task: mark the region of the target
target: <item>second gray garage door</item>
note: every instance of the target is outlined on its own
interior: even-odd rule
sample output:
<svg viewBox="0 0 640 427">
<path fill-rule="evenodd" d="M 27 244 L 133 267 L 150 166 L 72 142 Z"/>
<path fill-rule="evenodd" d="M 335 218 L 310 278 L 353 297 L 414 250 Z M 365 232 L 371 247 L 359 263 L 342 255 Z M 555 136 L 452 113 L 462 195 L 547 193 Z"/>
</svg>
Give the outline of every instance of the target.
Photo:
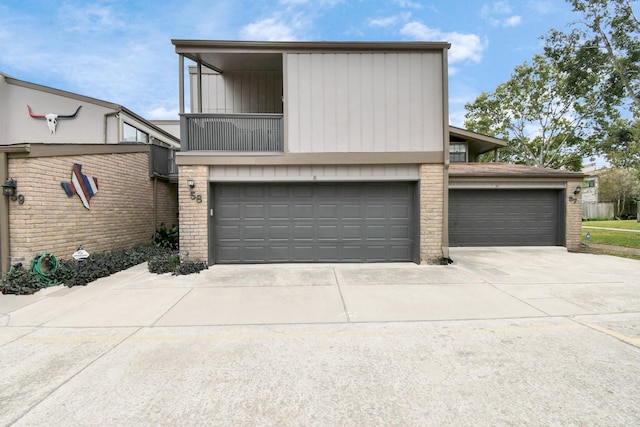
<svg viewBox="0 0 640 427">
<path fill-rule="evenodd" d="M 565 216 L 562 201 L 562 191 L 553 189 L 484 190 L 476 189 L 471 190 L 453 189 L 449 191 L 449 241 L 451 247 L 462 246 L 549 246 L 564 245 L 564 226 Z"/>
<path fill-rule="evenodd" d="M 374 262 L 413 261 L 416 253 L 415 193 L 416 183 L 406 182 L 370 183 L 325 183 L 213 184 L 213 258 L 215 263 L 322 262 Z"/>
</svg>

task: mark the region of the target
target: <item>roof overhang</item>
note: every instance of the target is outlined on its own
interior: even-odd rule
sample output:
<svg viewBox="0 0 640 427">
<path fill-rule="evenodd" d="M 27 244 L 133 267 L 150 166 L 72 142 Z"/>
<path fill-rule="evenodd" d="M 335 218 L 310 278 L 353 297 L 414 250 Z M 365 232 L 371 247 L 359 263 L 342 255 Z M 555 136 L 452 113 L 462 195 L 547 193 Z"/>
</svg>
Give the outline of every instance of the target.
<svg viewBox="0 0 640 427">
<path fill-rule="evenodd" d="M 495 163 L 477 162 L 475 163 L 452 163 L 449 168 L 449 176 L 453 179 L 479 179 L 500 177 L 513 179 L 514 178 L 537 179 L 581 179 L 586 175 L 581 172 L 577 172 L 523 165 L 502 163 Z"/>
<path fill-rule="evenodd" d="M 283 53 L 340 52 L 416 52 L 441 51 L 450 48 L 450 43 L 444 42 L 290 42 L 223 41 L 209 40 L 175 40 L 171 40 L 175 47 L 176 52 L 193 61 L 220 72 L 231 71 L 282 71 Z"/>
<path fill-rule="evenodd" d="M 506 141 L 493 137 L 466 130 L 458 127 L 450 126 L 449 129 L 450 139 L 453 143 L 457 139 L 467 141 L 469 145 L 470 151 L 481 154 L 505 147 L 508 143 Z"/>
</svg>

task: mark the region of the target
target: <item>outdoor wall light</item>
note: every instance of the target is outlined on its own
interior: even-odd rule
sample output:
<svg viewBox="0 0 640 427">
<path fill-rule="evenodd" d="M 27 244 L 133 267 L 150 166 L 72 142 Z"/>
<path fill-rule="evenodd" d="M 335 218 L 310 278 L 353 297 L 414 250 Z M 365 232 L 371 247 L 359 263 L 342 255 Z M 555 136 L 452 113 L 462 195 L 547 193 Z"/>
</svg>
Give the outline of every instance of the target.
<svg viewBox="0 0 640 427">
<path fill-rule="evenodd" d="M 13 201 L 14 200 L 15 200 L 17 189 L 17 181 L 11 178 L 10 178 L 2 185 L 3 191 L 3 195 L 6 196 L 11 197 Z"/>
<path fill-rule="evenodd" d="M 193 180 L 188 180 L 187 183 L 189 187 L 189 188 L 193 189 L 195 186 L 195 181 Z"/>
<path fill-rule="evenodd" d="M 574 191 L 574 195 L 576 195 L 580 193 L 581 191 L 581 186 L 578 185 L 575 189 Z"/>
</svg>

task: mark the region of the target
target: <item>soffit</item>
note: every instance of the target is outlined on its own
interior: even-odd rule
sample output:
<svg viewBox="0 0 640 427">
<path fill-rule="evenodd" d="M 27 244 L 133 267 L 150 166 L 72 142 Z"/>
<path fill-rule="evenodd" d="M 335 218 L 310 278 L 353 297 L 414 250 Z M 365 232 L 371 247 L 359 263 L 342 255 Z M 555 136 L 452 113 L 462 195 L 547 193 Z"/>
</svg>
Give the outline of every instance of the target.
<svg viewBox="0 0 640 427">
<path fill-rule="evenodd" d="M 444 42 L 253 42 L 202 40 L 172 40 L 177 53 L 183 55 L 187 58 L 216 70 L 225 71 L 282 71 L 282 57 L 284 53 L 337 52 L 413 52 L 442 51 L 449 48 L 451 44 Z"/>
</svg>

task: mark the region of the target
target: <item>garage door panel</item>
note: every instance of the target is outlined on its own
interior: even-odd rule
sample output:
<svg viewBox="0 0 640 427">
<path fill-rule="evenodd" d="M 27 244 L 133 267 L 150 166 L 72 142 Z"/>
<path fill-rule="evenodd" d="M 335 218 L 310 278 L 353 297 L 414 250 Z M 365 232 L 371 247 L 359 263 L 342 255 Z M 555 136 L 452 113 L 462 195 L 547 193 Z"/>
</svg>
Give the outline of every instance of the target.
<svg viewBox="0 0 640 427">
<path fill-rule="evenodd" d="M 318 207 L 318 219 L 323 220 L 334 220 L 334 221 L 338 219 L 338 207 L 334 204 L 319 204 Z"/>
<path fill-rule="evenodd" d="M 410 218 L 410 214 L 411 215 L 409 206 L 405 205 L 391 205 L 390 208 L 390 213 L 389 215 L 390 219 L 406 220 L 406 219 Z"/>
<path fill-rule="evenodd" d="M 280 240 L 287 241 L 290 239 L 290 229 L 288 225 L 269 225 L 269 239 L 271 242 Z"/>
<path fill-rule="evenodd" d="M 289 210 L 289 206 L 285 204 L 270 204 L 268 207 L 268 217 L 274 220 L 288 220 L 290 215 Z"/>
<path fill-rule="evenodd" d="M 417 235 L 413 204 L 416 183 L 394 183 L 320 183 L 214 184 L 213 189 L 213 244 L 214 262 L 224 263 L 263 262 L 336 262 L 413 261 L 414 253 L 414 243 L 413 236 Z"/>
<path fill-rule="evenodd" d="M 449 240 L 451 246 L 513 246 L 562 245 L 560 230 L 564 219 L 558 204 L 560 199 L 558 190 L 451 190 L 449 201 Z"/>
<path fill-rule="evenodd" d="M 384 204 L 368 204 L 366 207 L 366 220 L 384 220 L 387 216 L 387 206 Z"/>
<path fill-rule="evenodd" d="M 405 240 L 410 239 L 411 231 L 409 227 L 405 225 L 390 225 L 390 240 Z"/>
<path fill-rule="evenodd" d="M 227 220 L 240 220 L 240 213 L 241 209 L 238 204 L 223 204 L 218 207 L 219 214 Z"/>
<path fill-rule="evenodd" d="M 332 240 L 334 241 L 339 239 L 338 230 L 338 226 L 334 224 L 335 225 L 318 225 L 317 229 L 318 231 L 318 240 Z"/>
<path fill-rule="evenodd" d="M 342 235 L 344 240 L 360 240 L 362 235 L 362 227 L 358 223 L 354 225 L 341 225 Z"/>
</svg>

